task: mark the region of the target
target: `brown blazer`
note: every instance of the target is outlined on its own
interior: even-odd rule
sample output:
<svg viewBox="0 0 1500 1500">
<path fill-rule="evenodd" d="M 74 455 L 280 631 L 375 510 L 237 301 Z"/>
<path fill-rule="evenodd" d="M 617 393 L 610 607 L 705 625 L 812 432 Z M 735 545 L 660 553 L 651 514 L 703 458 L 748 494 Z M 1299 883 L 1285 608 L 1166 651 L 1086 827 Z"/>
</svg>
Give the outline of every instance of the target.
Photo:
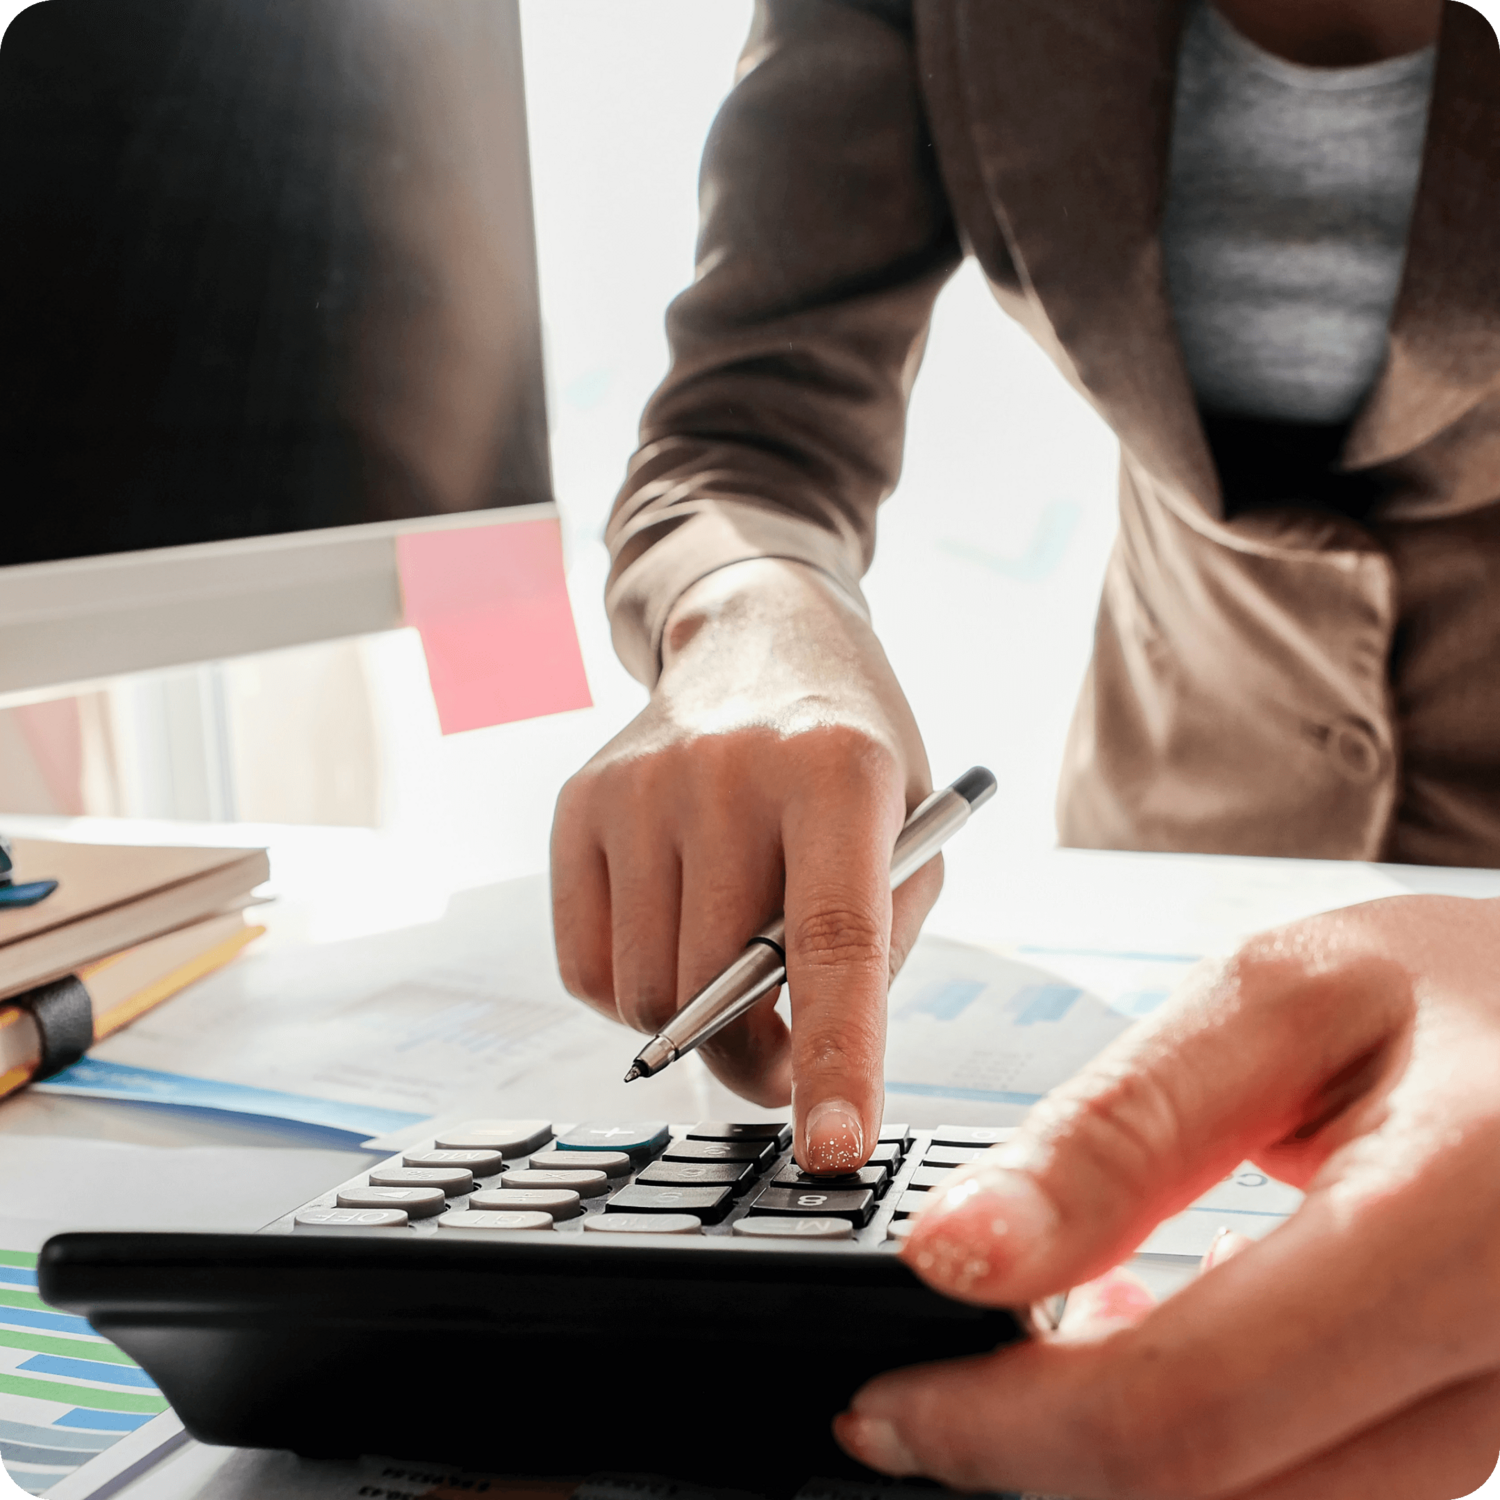
<svg viewBox="0 0 1500 1500">
<path fill-rule="evenodd" d="M 607 598 L 620 657 L 643 681 L 654 681 L 664 618 L 681 591 L 707 572 L 753 556 L 792 557 L 823 569 L 854 597 L 873 553 L 876 509 L 898 480 L 905 409 L 935 295 L 965 254 L 976 256 L 998 298 L 1107 420 L 1121 440 L 1121 526 L 1099 607 L 1095 651 L 1068 743 L 1059 796 L 1060 835 L 1070 845 L 1500 865 L 1500 424 L 1500 50 L 1486 21 L 1463 3 L 1446 3 L 1425 157 L 1386 368 L 1350 429 L 1343 464 L 1378 478 L 1385 498 L 1366 523 L 1291 503 L 1229 519 L 1172 323 L 1159 239 L 1181 0 L 761 0 L 738 76 L 705 150 L 698 276 L 668 312 L 673 367 L 643 416 L 642 441 L 608 528 L 613 564 Z"/>
</svg>

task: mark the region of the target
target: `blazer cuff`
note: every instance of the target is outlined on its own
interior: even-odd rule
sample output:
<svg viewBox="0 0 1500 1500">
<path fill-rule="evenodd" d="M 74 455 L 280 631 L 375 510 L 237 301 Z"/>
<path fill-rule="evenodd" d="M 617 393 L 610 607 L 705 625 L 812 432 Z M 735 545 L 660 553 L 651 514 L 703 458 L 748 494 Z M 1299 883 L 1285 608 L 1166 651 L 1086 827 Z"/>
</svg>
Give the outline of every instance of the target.
<svg viewBox="0 0 1500 1500">
<path fill-rule="evenodd" d="M 674 507 L 670 515 L 655 514 L 642 517 L 639 525 L 611 538 L 616 561 L 606 590 L 605 602 L 616 652 L 631 674 L 652 688 L 661 672 L 661 642 L 668 616 L 680 596 L 696 581 L 722 568 L 753 559 L 775 558 L 804 563 L 827 575 L 867 620 L 870 612 L 859 585 L 864 561 L 860 545 L 852 532 L 840 536 L 815 522 L 743 501 L 706 499 Z M 621 565 L 621 554 L 632 559 Z M 662 533 L 652 540 L 651 530 Z"/>
</svg>

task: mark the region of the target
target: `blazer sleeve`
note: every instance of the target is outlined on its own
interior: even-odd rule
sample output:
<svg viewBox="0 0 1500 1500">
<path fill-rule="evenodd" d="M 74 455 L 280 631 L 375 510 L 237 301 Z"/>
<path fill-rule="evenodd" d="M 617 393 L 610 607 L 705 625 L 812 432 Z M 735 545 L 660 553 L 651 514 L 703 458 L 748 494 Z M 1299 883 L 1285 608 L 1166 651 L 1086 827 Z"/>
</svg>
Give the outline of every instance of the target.
<svg viewBox="0 0 1500 1500">
<path fill-rule="evenodd" d="M 660 672 L 660 638 L 672 604 L 695 580 L 735 562 L 764 556 L 796 560 L 825 571 L 863 608 L 859 582 L 873 555 L 876 511 L 899 477 L 907 404 L 936 295 L 962 257 L 924 116 L 908 5 L 888 0 L 759 0 L 735 84 L 709 134 L 700 179 L 700 229 L 695 280 L 668 309 L 671 369 L 644 412 L 639 444 L 605 533 L 612 564 L 605 597 L 617 650 L 631 672 L 650 685 Z"/>
</svg>

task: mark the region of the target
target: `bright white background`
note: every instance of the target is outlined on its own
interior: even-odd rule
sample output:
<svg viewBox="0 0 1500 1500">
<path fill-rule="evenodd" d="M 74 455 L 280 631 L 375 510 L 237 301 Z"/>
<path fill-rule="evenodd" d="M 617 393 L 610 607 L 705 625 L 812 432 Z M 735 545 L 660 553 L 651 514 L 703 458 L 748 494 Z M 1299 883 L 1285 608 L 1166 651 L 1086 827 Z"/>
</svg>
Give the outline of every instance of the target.
<svg viewBox="0 0 1500 1500">
<path fill-rule="evenodd" d="M 203 672 L 149 674 L 109 688 L 116 793 L 86 810 L 247 821 L 373 823 L 386 859 L 433 903 L 446 890 L 543 868 L 552 806 L 563 779 L 637 712 L 645 697 L 612 656 L 602 611 L 604 519 L 633 447 L 640 409 L 667 366 L 662 312 L 693 274 L 698 156 L 749 26 L 749 0 L 521 0 L 556 484 L 564 521 L 570 586 L 595 704 L 590 711 L 441 738 L 416 637 L 409 632 L 246 659 Z M 1115 442 L 1036 350 L 1002 318 L 972 267 L 942 297 L 913 407 L 906 478 L 888 507 L 868 591 L 876 619 L 926 732 L 935 776 L 946 779 L 978 761 L 996 769 L 1003 791 L 983 820 L 983 837 L 1049 846 L 1056 762 L 1088 651 L 1098 581 L 1113 528 Z M 222 739 L 228 767 L 184 753 L 206 737 Z"/>
</svg>

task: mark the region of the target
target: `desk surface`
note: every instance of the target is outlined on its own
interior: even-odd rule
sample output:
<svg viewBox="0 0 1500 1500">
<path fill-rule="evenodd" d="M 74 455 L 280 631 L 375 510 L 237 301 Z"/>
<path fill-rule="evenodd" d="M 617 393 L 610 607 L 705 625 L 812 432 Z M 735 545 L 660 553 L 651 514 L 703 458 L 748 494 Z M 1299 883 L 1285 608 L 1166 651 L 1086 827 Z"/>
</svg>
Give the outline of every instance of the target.
<svg viewBox="0 0 1500 1500">
<path fill-rule="evenodd" d="M 563 996 L 551 957 L 545 880 L 542 874 L 481 891 L 449 891 L 435 870 L 393 888 L 396 852 L 369 831 L 16 819 L 6 825 L 18 833 L 127 842 L 268 843 L 276 904 L 265 909 L 269 936 L 248 956 L 100 1048 L 119 1060 L 218 1077 L 245 1045 L 260 1017 L 273 1027 L 279 1007 L 325 1004 L 327 1017 L 357 1008 L 403 1025 L 425 1005 L 495 1021 L 506 1041 L 498 1053 L 479 1045 L 476 1070 L 453 1079 L 463 1112 L 502 1100 L 507 1111 L 573 1118 L 646 1102 L 619 1081 L 630 1038 L 576 1008 Z M 930 938 L 955 940 L 1062 967 L 1067 953 L 1172 959 L 1227 952 L 1252 931 L 1319 910 L 1413 890 L 1500 896 L 1500 872 L 1195 856 L 1054 851 L 1041 858 L 1010 858 L 978 821 L 949 851 L 947 887 L 926 929 Z M 0 1104 L 0 1241 L 25 1249 L 59 1228 L 189 1224 L 253 1228 L 357 1169 L 366 1158 L 283 1124 L 25 1092 Z M 411 1489 L 409 1481 L 364 1468 L 189 1446 L 121 1492 L 136 1500 L 235 1500 L 272 1493 L 321 1499 Z M 656 1116 L 698 1119 L 748 1111 L 692 1060 L 657 1080 L 649 1109 Z M 937 1097 L 902 1097 L 896 1113 L 916 1121 L 1017 1117 L 980 1101 L 967 1104 Z M 410 1097 L 390 1101 L 425 1113 L 433 1096 L 412 1083 Z M 503 977 L 488 989 L 475 977 L 485 969 Z"/>
</svg>

